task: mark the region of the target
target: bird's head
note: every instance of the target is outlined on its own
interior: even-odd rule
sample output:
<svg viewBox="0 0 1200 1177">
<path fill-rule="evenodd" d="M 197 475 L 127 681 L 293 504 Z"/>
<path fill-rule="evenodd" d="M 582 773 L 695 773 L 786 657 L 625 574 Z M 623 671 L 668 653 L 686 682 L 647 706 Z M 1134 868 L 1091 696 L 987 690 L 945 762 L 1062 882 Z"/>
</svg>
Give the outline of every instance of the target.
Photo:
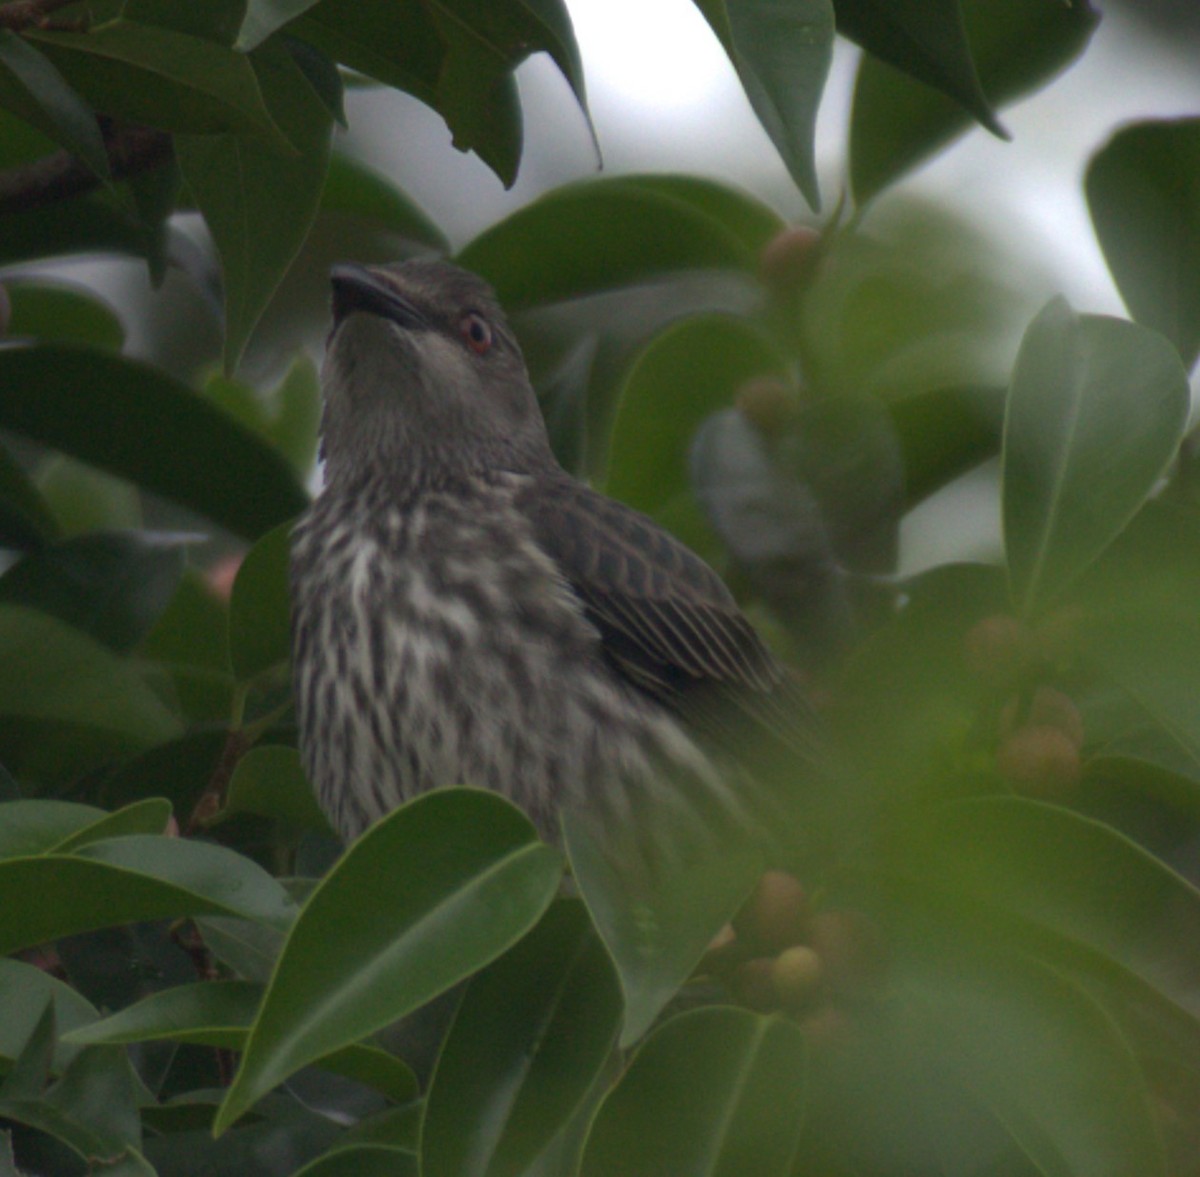
<svg viewBox="0 0 1200 1177">
<path fill-rule="evenodd" d="M 332 269 L 333 323 L 322 373 L 324 396 L 322 441 L 327 477 L 351 476 L 370 462 L 423 479 L 493 470 L 536 470 L 552 459 L 544 425 L 519 347 L 490 288 L 480 278 L 446 262 L 420 260 L 385 266 L 337 265 Z"/>
</svg>

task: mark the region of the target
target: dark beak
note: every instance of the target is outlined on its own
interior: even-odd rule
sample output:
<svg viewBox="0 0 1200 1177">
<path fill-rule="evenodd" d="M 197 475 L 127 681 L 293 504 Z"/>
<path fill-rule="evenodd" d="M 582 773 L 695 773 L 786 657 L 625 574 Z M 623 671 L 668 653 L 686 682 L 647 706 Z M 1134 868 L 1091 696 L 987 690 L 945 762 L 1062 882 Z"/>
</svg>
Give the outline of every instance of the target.
<svg viewBox="0 0 1200 1177">
<path fill-rule="evenodd" d="M 386 279 L 367 267 L 354 263 L 338 263 L 331 270 L 333 320 L 335 327 L 353 312 L 373 314 L 388 319 L 408 329 L 428 328 L 429 324 L 416 307 Z"/>
</svg>

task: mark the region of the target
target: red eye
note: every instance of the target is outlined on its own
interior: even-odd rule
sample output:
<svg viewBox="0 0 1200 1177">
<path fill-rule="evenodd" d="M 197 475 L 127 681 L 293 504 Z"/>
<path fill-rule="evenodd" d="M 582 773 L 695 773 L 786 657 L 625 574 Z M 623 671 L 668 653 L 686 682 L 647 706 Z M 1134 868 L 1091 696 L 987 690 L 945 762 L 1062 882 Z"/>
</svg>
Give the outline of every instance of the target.
<svg viewBox="0 0 1200 1177">
<path fill-rule="evenodd" d="M 464 316 L 460 322 L 459 329 L 464 341 L 471 350 L 481 355 L 489 351 L 494 342 L 492 329 L 489 323 L 482 315 L 473 312 Z"/>
</svg>

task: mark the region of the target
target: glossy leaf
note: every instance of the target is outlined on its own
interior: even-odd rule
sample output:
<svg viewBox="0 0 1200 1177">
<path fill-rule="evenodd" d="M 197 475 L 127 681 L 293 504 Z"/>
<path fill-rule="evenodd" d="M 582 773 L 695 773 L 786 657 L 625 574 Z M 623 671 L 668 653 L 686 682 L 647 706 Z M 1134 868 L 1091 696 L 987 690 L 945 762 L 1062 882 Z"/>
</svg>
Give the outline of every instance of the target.
<svg viewBox="0 0 1200 1177">
<path fill-rule="evenodd" d="M 72 626 L 118 653 L 129 652 L 144 637 L 167 606 L 178 585 L 184 569 L 184 551 L 178 537 L 131 533 L 94 533 L 51 544 L 23 558 L 0 576 L 0 602 L 35 608 Z"/>
<path fill-rule="evenodd" d="M 176 150 L 182 172 L 213 235 L 222 264 L 226 330 L 224 365 L 227 373 L 236 368 L 253 329 L 305 239 L 314 220 L 324 185 L 329 156 L 332 118 L 290 55 L 280 47 L 263 47 L 253 58 L 254 74 L 276 120 L 287 135 L 288 143 L 275 147 L 247 134 L 176 137 Z"/>
<path fill-rule="evenodd" d="M 551 908 L 536 928 L 514 948 L 470 983 L 441 1052 L 427 1101 L 421 1133 L 422 1170 L 426 1177 L 457 1177 L 525 1173 L 581 1105 L 614 1046 L 621 1019 L 621 992 L 609 958 L 579 901 L 565 901 Z"/>
<path fill-rule="evenodd" d="M 706 416 L 732 403 L 741 384 L 758 376 L 785 375 L 785 360 L 769 338 L 745 319 L 712 315 L 688 319 L 659 334 L 632 365 L 619 397 L 612 426 L 609 463 L 604 488 L 607 493 L 651 515 L 688 489 L 688 455 L 693 436 Z"/>
<path fill-rule="evenodd" d="M 6 907 L 0 915 L 0 953 L 80 932 L 130 922 L 205 913 L 235 915 L 283 928 L 293 916 L 292 904 L 280 885 L 253 862 L 225 848 L 187 840 L 143 835 L 131 835 L 86 845 L 71 853 L 9 859 L 0 862 L 0 885 L 9 893 L 29 895 L 29 903 Z"/>
<path fill-rule="evenodd" d="M 596 1115 L 584 1154 L 581 1177 L 621 1177 L 664 1172 L 685 1172 L 701 1177 L 743 1173 L 764 1177 L 790 1175 L 804 1124 L 807 1095 L 807 1053 L 803 1035 L 796 1025 L 780 1018 L 766 1018 L 743 1009 L 716 1006 L 687 1012 L 668 1021 L 648 1039 Z"/>
<path fill-rule="evenodd" d="M 533 925 L 551 900 L 562 868 L 556 852 L 536 841 L 531 823 L 496 794 L 453 789 L 422 796 L 375 824 L 351 847 L 307 901 L 286 942 L 233 1083 L 217 1117 L 216 1130 L 223 1131 L 264 1094 L 302 1066 L 379 1029 L 421 1005 L 496 957 Z"/>
<path fill-rule="evenodd" d="M 831 61 L 835 27 L 831 0 L 795 0 L 782 4 L 768 0 L 695 0 L 735 67 L 744 90 L 758 118 L 812 209 L 821 207 L 815 166 L 814 145 L 816 116 Z"/>
<path fill-rule="evenodd" d="M 0 857 L 5 858 L 35 855 L 51 850 L 73 834 L 109 817 L 105 811 L 94 806 L 48 799 L 19 799 L 0 803 Z"/>
<path fill-rule="evenodd" d="M 1171 339 L 1189 369 L 1200 354 L 1200 291 L 1194 277 L 1200 268 L 1200 119 L 1142 122 L 1123 128 L 1090 160 L 1085 187 L 1094 227 L 1114 278 L 1133 319 Z"/>
<path fill-rule="evenodd" d="M 647 829 L 638 831 L 657 843 L 661 853 L 652 864 L 644 858 L 645 845 L 617 845 L 611 837 L 603 837 L 585 820 L 567 810 L 561 819 L 573 876 L 594 923 L 614 961 L 625 997 L 625 1017 L 620 1042 L 624 1048 L 642 1036 L 694 969 L 714 935 L 732 917 L 764 869 L 760 852 L 740 842 L 731 832 L 718 854 L 710 841 L 690 836 L 682 822 L 671 826 L 672 814 L 653 814 L 650 820 L 659 828 L 656 834 Z"/>
<path fill-rule="evenodd" d="M 251 540 L 302 510 L 308 497 L 284 458 L 183 385 L 148 365 L 104 352 L 63 344 L 0 348 L 0 426 L 97 465 L 210 518 Z"/>
<path fill-rule="evenodd" d="M 11 316 L 8 333 L 10 337 L 68 341 L 119 351 L 123 345 L 125 334 L 121 321 L 113 309 L 88 291 L 65 284 L 23 281 L 14 281 L 6 284 L 11 303 Z"/>
<path fill-rule="evenodd" d="M 962 14 L 962 0 L 902 0 L 898 3 L 875 0 L 835 0 L 838 31 L 861 45 L 868 53 L 952 98 L 992 133 L 1007 137 L 983 91 L 974 64 Z"/>
<path fill-rule="evenodd" d="M 1122 320 L 1075 314 L 1063 299 L 1055 299 L 1030 324 L 1018 355 L 1008 396 L 1002 462 L 1005 544 L 1013 596 L 1026 613 L 1035 611 L 1059 594 L 1124 528 L 1161 478 L 1181 439 L 1189 401 L 1187 379 L 1176 352 L 1160 336 Z"/>
<path fill-rule="evenodd" d="M 972 119 L 963 106 L 869 55 L 864 55 L 858 73 L 851 114 L 850 169 L 853 192 L 859 204 L 865 202 L 968 128 Z M 985 97 L 995 109 L 1042 87 L 1083 52 L 1099 18 L 1087 0 L 1069 4 L 1048 4 L 1041 0 L 1017 0 L 998 6 L 986 0 L 963 0 L 962 6 L 974 61 Z"/>
<path fill-rule="evenodd" d="M 0 1003 L 6 1014 L 0 1021 L 0 1063 L 10 1063 L 17 1057 L 49 1003 L 53 1005 L 55 1026 L 59 1036 L 55 1039 L 51 1064 L 54 1069 L 61 1069 L 78 1053 L 79 1047 L 64 1042 L 61 1036 L 98 1019 L 99 1014 L 91 1004 L 73 988 L 42 969 L 18 960 L 0 958 Z"/>
<path fill-rule="evenodd" d="M 136 834 L 152 835 L 164 833 L 172 813 L 170 801 L 160 797 L 144 799 L 103 815 L 81 828 L 74 830 L 49 849 L 55 853 L 68 853 L 73 852 L 91 843 Z"/>
<path fill-rule="evenodd" d="M 204 38 L 119 18 L 93 28 L 86 33 L 28 29 L 22 34 L 33 42 L 94 107 L 119 118 L 182 133 L 213 133 L 227 131 L 250 132 L 286 151 L 289 142 L 266 107 L 249 59 Z"/>
<path fill-rule="evenodd" d="M 229 784 L 223 813 L 254 813 L 331 835 L 329 823 L 316 802 L 312 788 L 304 773 L 297 750 L 291 747 L 263 745 L 252 749 L 239 760 Z"/>
<path fill-rule="evenodd" d="M 230 659 L 237 679 L 246 681 L 288 660 L 290 655 L 290 608 L 288 591 L 288 566 L 293 523 L 289 521 L 277 527 L 260 539 L 243 560 L 234 583 L 230 601 L 229 634 Z"/>
<path fill-rule="evenodd" d="M 485 231 L 462 250 L 457 259 L 461 265 L 482 275 L 494 286 L 501 301 L 509 312 L 627 286 L 683 271 L 708 268 L 731 268 L 749 271 L 757 265 L 757 253 L 746 246 L 744 231 L 735 232 L 689 194 L 682 196 L 632 177 L 588 181 L 555 189 Z"/>
<path fill-rule="evenodd" d="M 45 56 L 26 40 L 8 29 L 0 29 L 0 103 L 12 110 L 81 160 L 100 178 L 107 179 L 110 173 L 107 151 L 94 113 Z"/>
</svg>

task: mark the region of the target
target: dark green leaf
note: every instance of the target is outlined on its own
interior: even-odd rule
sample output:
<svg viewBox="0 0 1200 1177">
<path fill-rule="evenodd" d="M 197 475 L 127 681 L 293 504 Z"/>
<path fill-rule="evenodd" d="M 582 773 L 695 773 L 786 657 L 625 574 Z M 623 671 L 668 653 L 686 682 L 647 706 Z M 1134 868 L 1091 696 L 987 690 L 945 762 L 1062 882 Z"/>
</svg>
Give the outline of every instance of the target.
<svg viewBox="0 0 1200 1177">
<path fill-rule="evenodd" d="M 717 855 L 710 840 L 692 838 L 680 825 L 677 813 L 642 816 L 647 828 L 637 832 L 658 843 L 661 861 L 647 862 L 635 845 L 619 845 L 610 838 L 601 838 L 588 822 L 567 811 L 563 816 L 564 839 L 578 888 L 616 966 L 625 996 L 625 1019 L 620 1042 L 625 1047 L 640 1038 L 697 965 L 714 934 L 733 916 L 763 870 L 762 854 L 731 836 Z"/>
<path fill-rule="evenodd" d="M 82 33 L 29 29 L 24 32 L 97 110 L 126 120 L 182 133 L 244 132 L 255 135 L 285 151 L 289 141 L 268 110 L 249 59 L 210 40 L 119 18 Z"/>
<path fill-rule="evenodd" d="M 969 113 L 955 101 L 866 54 L 859 67 L 851 115 L 850 168 L 853 191 L 860 204 L 866 201 L 971 126 Z M 997 6 L 988 0 L 965 0 L 962 5 L 973 57 L 984 95 L 992 107 L 1000 107 L 1043 86 L 1083 52 L 1099 17 L 1087 0 L 1060 4 L 1037 0 L 1014 0 Z"/>
<path fill-rule="evenodd" d="M 485 231 L 462 250 L 457 261 L 488 279 L 509 312 L 627 286 L 682 271 L 711 268 L 729 268 L 751 271 L 757 266 L 757 252 L 690 193 L 682 196 L 633 177 L 587 181 L 558 188 Z"/>
<path fill-rule="evenodd" d="M 17 1056 L 49 1004 L 53 1003 L 55 1023 L 60 1035 L 91 1023 L 100 1017 L 92 1005 L 75 990 L 43 969 L 13 959 L 0 959 L 0 1005 L 6 1014 L 0 1021 L 0 1061 L 9 1065 Z M 63 1042 L 61 1036 L 55 1042 L 52 1064 L 54 1069 L 60 1070 L 78 1053 L 79 1047 Z"/>
<path fill-rule="evenodd" d="M 22 467 L 4 446 L 0 445 L 0 545 L 21 549 L 34 548 L 55 537 L 60 531 L 53 512 Z"/>
<path fill-rule="evenodd" d="M 420 1171 L 417 1154 L 409 1150 L 383 1145 L 362 1144 L 336 1148 L 317 1158 L 296 1172 L 295 1177 L 418 1177 Z"/>
<path fill-rule="evenodd" d="M 51 848 L 54 853 L 71 853 L 91 843 L 134 834 L 161 834 L 165 832 L 172 813 L 171 804 L 164 798 L 156 797 L 134 802 L 111 813 L 107 813 L 84 827 L 72 832 Z"/>
<path fill-rule="evenodd" d="M 245 6 L 245 16 L 238 33 L 235 47 L 240 51 L 248 52 L 256 48 L 272 34 L 314 6 L 318 0 L 248 0 Z"/>
<path fill-rule="evenodd" d="M 423 1173 L 428 1177 L 525 1173 L 580 1106 L 613 1048 L 621 1018 L 621 994 L 612 965 L 584 910 L 576 900 L 556 904 L 526 938 L 471 982 L 439 1057 L 421 1131 Z"/>
<path fill-rule="evenodd" d="M 954 99 L 987 129 L 1002 137 L 1008 137 L 985 96 L 975 68 L 963 18 L 961 0 L 901 0 L 891 3 L 879 0 L 834 0 L 839 33 L 848 36 L 871 54 Z"/>
<path fill-rule="evenodd" d="M 230 660 L 238 681 L 247 681 L 288 660 L 290 655 L 290 610 L 288 590 L 288 567 L 293 523 L 289 521 L 277 527 L 260 539 L 247 555 L 238 571 L 230 602 L 229 631 Z"/>
<path fill-rule="evenodd" d="M 55 1041 L 57 1034 L 54 1001 L 47 996 L 41 1011 L 16 1055 L 10 1069 L 0 1084 L 0 1101 L 39 1097 L 50 1075 Z"/>
<path fill-rule="evenodd" d="M 828 0 L 732 0 L 694 0 L 732 61 L 752 108 L 812 209 L 821 207 L 814 157 L 815 121 L 831 60 L 835 28 L 833 4 Z"/>
<path fill-rule="evenodd" d="M 531 823 L 495 793 L 450 789 L 422 796 L 372 826 L 351 848 L 309 898 L 289 936 L 247 1044 L 240 1067 L 216 1120 L 216 1131 L 225 1130 L 270 1089 L 309 1062 L 377 1030 L 419 1006 L 495 958 L 532 926 L 552 899 L 562 869 L 557 853 L 536 841 Z"/>
<path fill-rule="evenodd" d="M 332 834 L 328 821 L 317 804 L 312 789 L 302 768 L 297 750 L 291 747 L 263 745 L 253 748 L 239 760 L 228 788 L 224 813 L 253 813 L 283 821 L 328 835 Z"/>
<path fill-rule="evenodd" d="M 0 577 L 0 603 L 28 606 L 71 625 L 118 653 L 127 653 L 141 641 L 167 606 L 177 588 L 184 569 L 184 551 L 176 537 L 131 532 L 127 533 L 94 533 L 54 543 L 24 557 Z"/>
<path fill-rule="evenodd" d="M 252 57 L 254 73 L 272 113 L 293 146 L 274 146 L 246 133 L 176 137 L 176 149 L 182 172 L 214 238 L 223 265 L 226 330 L 224 362 L 227 373 L 235 369 L 254 327 L 308 234 L 319 204 L 328 163 L 332 118 L 290 55 L 280 46 L 265 46 Z"/>
<path fill-rule="evenodd" d="M 151 366 L 103 352 L 60 343 L 0 349 L 0 426 L 93 463 L 209 517 L 250 540 L 303 510 L 308 498 L 285 459 L 188 389 Z"/>
<path fill-rule="evenodd" d="M 335 151 L 332 155 L 321 202 L 322 211 L 336 212 L 396 234 L 403 238 L 429 246 L 439 253 L 449 253 L 449 242 L 438 226 L 402 191 L 381 174 L 342 152 Z"/>
<path fill-rule="evenodd" d="M 285 891 L 255 863 L 221 847 L 177 838 L 131 835 L 86 845 L 72 854 L 53 854 L 0 861 L 0 884 L 8 894 L 25 894 L 29 902 L 0 911 L 0 953 L 87 930 L 137 921 L 205 913 L 242 916 L 277 928 L 286 926 L 294 911 Z"/>
<path fill-rule="evenodd" d="M 65 801 L 34 799 L 20 799 L 0 803 L 0 857 L 5 858 L 36 855 L 50 850 L 72 834 L 108 816 L 104 810 L 88 805 Z"/>
<path fill-rule="evenodd" d="M 803 1127 L 807 1093 L 807 1054 L 803 1035 L 796 1025 L 780 1018 L 765 1018 L 745 1010 L 717 1006 L 685 1013 L 666 1023 L 648 1039 L 596 1115 L 584 1154 L 582 1177 L 628 1177 L 670 1172 L 712 1177 L 741 1173 L 764 1177 L 787 1177 L 791 1172 Z"/>
<path fill-rule="evenodd" d="M 0 29 L 0 103 L 12 110 L 80 159 L 103 180 L 110 175 L 107 151 L 94 113 L 47 58 L 27 41 L 8 29 Z"/>
<path fill-rule="evenodd" d="M 1109 545 L 1143 504 L 1178 448 L 1187 414 L 1189 398 L 1187 378 L 1176 352 L 1161 336 L 1124 321 L 1098 316 L 1076 315 L 1062 298 L 1053 300 L 1029 326 L 1017 358 L 1007 403 L 1002 464 L 1005 541 L 1012 592 L 1026 614 L 1044 606 Z"/>
<path fill-rule="evenodd" d="M 688 489 L 688 457 L 692 438 L 703 420 L 717 410 L 731 404 L 740 385 L 754 377 L 786 374 L 786 360 L 765 334 L 745 319 L 715 315 L 690 318 L 661 333 L 641 354 L 629 372 L 616 407 L 611 436 L 608 471 L 604 486 L 605 492 L 651 515 Z"/>
<path fill-rule="evenodd" d="M 69 537 L 81 536 L 95 532 L 138 531 L 143 527 L 142 499 L 137 487 L 128 481 L 62 454 L 56 454 L 41 463 L 37 475 L 38 488 L 53 512 L 63 535 Z"/>
<path fill-rule="evenodd" d="M 8 333 L 10 337 L 68 341 L 115 351 L 121 350 L 125 336 L 123 325 L 114 310 L 88 290 L 61 283 L 18 281 L 7 283 L 12 309 Z"/>
<path fill-rule="evenodd" d="M 1093 223 L 1113 275 L 1134 320 L 1163 334 L 1177 346 L 1186 367 L 1191 367 L 1200 353 L 1200 285 L 1195 278 L 1200 269 L 1200 119 L 1145 122 L 1121 129 L 1090 161 L 1085 184 Z"/>
<path fill-rule="evenodd" d="M 246 8 L 246 0 L 207 0 L 202 4 L 180 3 L 176 0 L 123 0 L 121 12 L 123 19 L 206 39 L 226 48 L 232 44 L 236 36 Z"/>
</svg>

